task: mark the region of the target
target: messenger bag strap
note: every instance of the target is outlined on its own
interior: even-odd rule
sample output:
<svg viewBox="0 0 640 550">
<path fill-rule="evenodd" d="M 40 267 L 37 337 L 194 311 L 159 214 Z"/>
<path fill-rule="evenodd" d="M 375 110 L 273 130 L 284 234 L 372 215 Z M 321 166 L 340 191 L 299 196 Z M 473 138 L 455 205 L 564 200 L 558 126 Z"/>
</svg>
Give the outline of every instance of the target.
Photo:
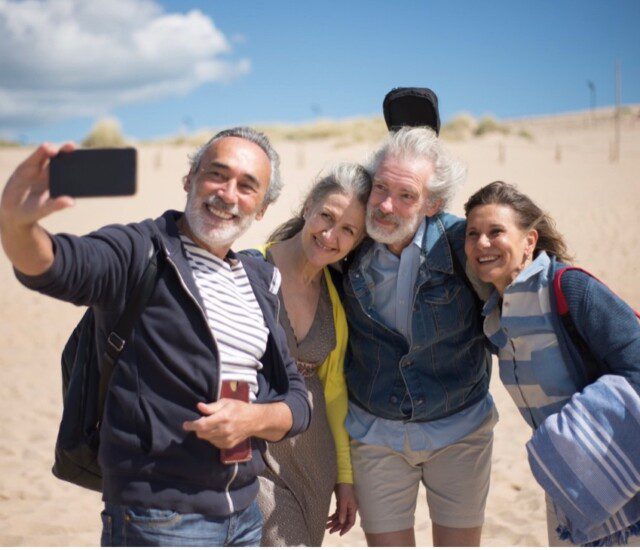
<svg viewBox="0 0 640 550">
<path fill-rule="evenodd" d="M 107 338 L 107 345 L 102 358 L 102 364 L 100 378 L 98 408 L 98 426 L 102 419 L 106 397 L 111 377 L 121 353 L 135 325 L 147 304 L 155 288 L 157 277 L 159 271 L 158 256 L 159 247 L 153 238 L 148 255 L 148 262 L 143 275 L 131 294 L 125 308 L 112 331 Z"/>
</svg>

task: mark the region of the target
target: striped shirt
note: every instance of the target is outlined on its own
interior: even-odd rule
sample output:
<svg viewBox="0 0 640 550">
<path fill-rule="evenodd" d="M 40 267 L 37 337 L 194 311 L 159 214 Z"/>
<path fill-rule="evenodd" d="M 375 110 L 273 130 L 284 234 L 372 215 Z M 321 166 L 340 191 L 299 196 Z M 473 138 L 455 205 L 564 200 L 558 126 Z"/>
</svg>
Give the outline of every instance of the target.
<svg viewBox="0 0 640 550">
<path fill-rule="evenodd" d="M 499 372 L 502 381 L 527 423 L 535 429 L 550 415 L 558 412 L 574 393 L 578 390 L 562 357 L 557 338 L 552 326 L 549 288 L 551 282 L 548 277 L 550 259 L 544 251 L 529 265 L 525 268 L 505 290 L 500 308 L 500 295 L 496 290 L 484 306 L 484 333 L 499 349 Z"/>
<path fill-rule="evenodd" d="M 191 268 L 195 282 L 200 294 L 210 329 L 219 351 L 220 365 L 219 380 L 245 381 L 249 383 L 251 401 L 255 400 L 258 391 L 257 380 L 257 371 L 263 368 L 260 359 L 265 353 L 269 332 L 247 276 L 241 262 L 234 260 L 225 261 L 210 253 L 196 244 L 189 238 L 180 234 L 186 257 Z"/>
</svg>

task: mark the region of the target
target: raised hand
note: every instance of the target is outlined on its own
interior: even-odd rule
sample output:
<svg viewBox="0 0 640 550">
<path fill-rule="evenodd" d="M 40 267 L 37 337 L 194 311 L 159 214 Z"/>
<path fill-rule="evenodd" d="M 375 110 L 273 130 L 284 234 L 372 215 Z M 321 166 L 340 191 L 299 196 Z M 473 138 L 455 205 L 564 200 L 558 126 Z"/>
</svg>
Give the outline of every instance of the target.
<svg viewBox="0 0 640 550">
<path fill-rule="evenodd" d="M 60 151 L 68 152 L 74 150 L 74 144 L 68 143 L 59 148 L 51 144 L 43 143 L 30 156 L 19 165 L 10 177 L 4 189 L 0 203 L 0 226 L 9 228 L 19 226 L 29 226 L 55 211 L 72 206 L 74 202 L 71 197 L 59 197 L 52 199 L 49 194 L 49 160 Z"/>
<path fill-rule="evenodd" d="M 5 252 L 17 270 L 27 275 L 41 275 L 52 265 L 54 256 L 51 240 L 46 231 L 38 224 L 39 220 L 56 211 L 72 206 L 75 201 L 70 197 L 51 198 L 49 191 L 49 160 L 60 151 L 72 151 L 75 147 L 70 142 L 59 148 L 45 142 L 24 161 L 16 169 L 10 177 L 5 187 L 0 200 L 0 235 Z"/>
</svg>

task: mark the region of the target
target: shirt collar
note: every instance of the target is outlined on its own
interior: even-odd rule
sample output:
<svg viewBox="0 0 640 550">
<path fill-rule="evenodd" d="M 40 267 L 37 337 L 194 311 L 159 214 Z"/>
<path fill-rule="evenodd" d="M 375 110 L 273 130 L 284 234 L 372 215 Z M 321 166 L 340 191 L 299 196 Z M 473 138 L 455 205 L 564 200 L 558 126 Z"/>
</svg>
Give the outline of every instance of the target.
<svg viewBox="0 0 640 550">
<path fill-rule="evenodd" d="M 416 246 L 420 249 L 422 249 L 422 246 L 426 229 L 427 223 L 427 218 L 423 218 L 422 221 L 417 230 L 411 243 Z"/>
<path fill-rule="evenodd" d="M 375 241 L 373 252 L 379 262 L 383 257 L 391 260 L 395 258 L 397 262 L 399 259 L 392 253 L 391 253 L 386 245 Z M 411 242 L 408 246 L 414 246 L 421 250 L 425 232 L 426 230 L 426 218 L 424 217 L 417 229 Z"/>
<path fill-rule="evenodd" d="M 520 272 L 513 282 L 509 284 L 505 290 L 505 292 L 513 291 L 521 284 L 526 282 L 541 272 L 546 270 L 550 264 L 550 259 L 546 252 L 542 250 L 538 255 L 527 267 Z M 497 306 L 501 297 L 497 289 L 494 289 L 492 293 L 486 302 L 483 308 L 482 315 L 486 317 L 490 315 Z"/>
<path fill-rule="evenodd" d="M 508 285 L 506 291 L 514 288 L 521 284 L 526 282 L 542 271 L 547 269 L 550 264 L 550 260 L 545 251 L 541 251 L 538 255 L 526 268 L 521 271 L 510 285 Z"/>
<path fill-rule="evenodd" d="M 421 251 L 424 259 L 429 270 L 435 270 L 444 273 L 450 274 L 454 273 L 453 267 L 451 242 L 447 236 L 445 226 L 441 218 L 440 214 L 429 218 L 425 218 L 424 223 L 425 225 L 423 241 L 421 244 Z"/>
<path fill-rule="evenodd" d="M 494 310 L 497 306 L 501 297 L 498 291 L 494 288 L 491 294 L 485 303 L 483 307 L 482 314 L 484 317 L 488 317 Z"/>
<path fill-rule="evenodd" d="M 220 258 L 201 246 L 188 236 L 180 231 L 179 235 L 182 240 L 186 242 L 190 245 L 198 249 L 199 253 L 203 256 L 217 263 L 225 262 L 231 266 L 236 266 L 239 262 L 236 254 L 233 250 L 229 249 L 224 259 Z"/>
</svg>

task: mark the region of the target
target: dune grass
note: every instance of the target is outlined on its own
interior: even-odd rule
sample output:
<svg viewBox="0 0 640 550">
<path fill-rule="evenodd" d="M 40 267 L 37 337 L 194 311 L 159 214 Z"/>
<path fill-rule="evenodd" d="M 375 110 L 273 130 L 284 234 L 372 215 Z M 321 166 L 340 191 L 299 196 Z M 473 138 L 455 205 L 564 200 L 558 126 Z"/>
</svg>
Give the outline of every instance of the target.
<svg viewBox="0 0 640 550">
<path fill-rule="evenodd" d="M 102 118 L 95 123 L 87 136 L 83 139 L 81 143 L 83 147 L 95 148 L 110 147 L 124 147 L 127 143 L 122 132 L 121 126 L 118 120 L 114 118 Z"/>
<path fill-rule="evenodd" d="M 301 124 L 255 124 L 254 128 L 264 133 L 274 142 L 310 142 L 324 140 L 332 141 L 335 147 L 347 146 L 357 143 L 369 143 L 373 145 L 381 141 L 388 133 L 383 117 L 359 117 L 340 120 L 321 119 Z M 446 141 L 457 141 L 471 139 L 490 134 L 497 133 L 502 135 L 515 134 L 528 139 L 532 139 L 531 134 L 519 125 L 518 129 L 508 124 L 500 122 L 492 117 L 486 116 L 478 120 L 468 113 L 460 113 L 442 125 L 440 135 Z M 198 130 L 191 134 L 182 134 L 164 139 L 158 142 L 174 145 L 201 146 L 220 129 Z"/>
<path fill-rule="evenodd" d="M 335 144 L 344 145 L 363 142 L 377 143 L 388 133 L 382 117 L 359 117 L 350 119 L 338 120 L 320 119 L 310 122 L 298 124 L 256 124 L 251 126 L 268 136 L 273 141 L 303 142 L 325 140 L 334 140 Z M 174 145 L 186 145 L 196 147 L 203 144 L 221 129 L 199 130 L 192 134 L 183 134 L 161 140 L 159 142 Z"/>
<path fill-rule="evenodd" d="M 22 145 L 20 142 L 12 140 L 4 139 L 0 139 L 0 148 L 3 148 L 18 147 Z"/>
<path fill-rule="evenodd" d="M 474 135 L 479 123 L 472 115 L 465 113 L 461 113 L 456 115 L 444 124 L 442 125 L 440 134 L 445 140 L 456 141 L 468 139 Z"/>
</svg>

